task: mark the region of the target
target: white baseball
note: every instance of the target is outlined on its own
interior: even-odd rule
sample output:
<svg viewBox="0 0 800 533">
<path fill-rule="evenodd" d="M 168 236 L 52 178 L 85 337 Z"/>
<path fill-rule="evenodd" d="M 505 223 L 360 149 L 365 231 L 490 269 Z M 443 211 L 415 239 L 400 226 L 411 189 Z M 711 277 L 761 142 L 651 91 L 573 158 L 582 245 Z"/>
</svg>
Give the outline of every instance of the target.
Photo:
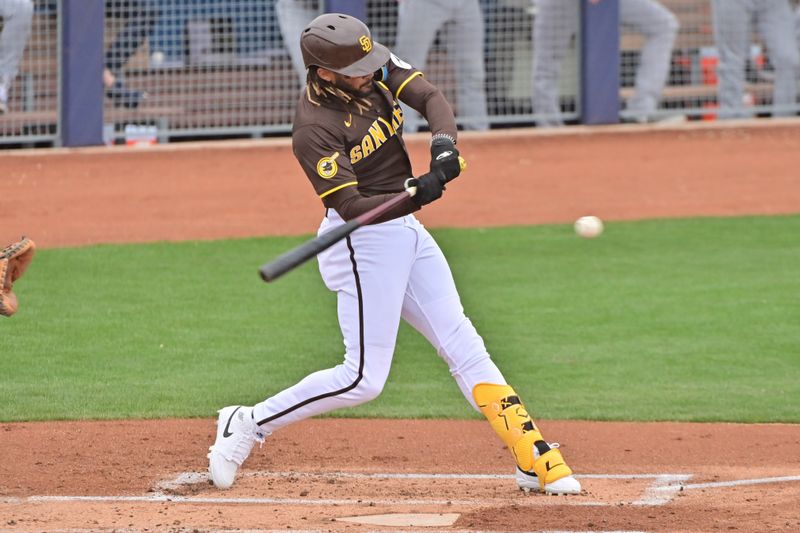
<svg viewBox="0 0 800 533">
<path fill-rule="evenodd" d="M 574 227 L 575 231 L 580 237 L 587 238 L 594 238 L 602 234 L 604 227 L 602 220 L 595 216 L 582 216 L 574 222 Z"/>
<path fill-rule="evenodd" d="M 159 51 L 154 51 L 156 52 L 153 52 L 150 58 L 151 64 L 155 66 L 159 66 L 163 63 L 165 59 L 165 55 L 163 52 Z"/>
</svg>

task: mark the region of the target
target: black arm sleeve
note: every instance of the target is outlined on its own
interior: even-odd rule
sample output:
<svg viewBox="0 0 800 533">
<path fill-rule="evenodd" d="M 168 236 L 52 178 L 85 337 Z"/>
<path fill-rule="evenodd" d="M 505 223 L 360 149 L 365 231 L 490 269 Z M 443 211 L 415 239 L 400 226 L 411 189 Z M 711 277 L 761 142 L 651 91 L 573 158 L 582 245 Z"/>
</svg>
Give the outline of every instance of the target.
<svg viewBox="0 0 800 533">
<path fill-rule="evenodd" d="M 434 136 L 438 133 L 445 134 L 455 140 L 457 136 L 457 130 L 454 112 L 441 91 L 424 77 L 423 73 L 393 54 L 387 65 L 387 76 L 386 83 L 394 98 L 402 101 L 422 114 L 426 119 Z"/>
<path fill-rule="evenodd" d="M 391 199 L 400 193 L 395 193 L 383 194 L 366 197 L 361 195 L 356 188 L 348 188 L 340 190 L 323 200 L 326 207 L 333 208 L 345 220 L 350 220 Z M 407 201 L 403 202 L 371 223 L 373 224 L 383 222 L 409 214 L 420 209 L 410 198 Z"/>
<path fill-rule="evenodd" d="M 420 76 L 409 82 L 401 94 L 401 100 L 422 114 L 428 122 L 432 135 L 444 133 L 453 139 L 457 139 L 457 128 L 453 111 L 449 103 L 439 89 Z"/>
</svg>

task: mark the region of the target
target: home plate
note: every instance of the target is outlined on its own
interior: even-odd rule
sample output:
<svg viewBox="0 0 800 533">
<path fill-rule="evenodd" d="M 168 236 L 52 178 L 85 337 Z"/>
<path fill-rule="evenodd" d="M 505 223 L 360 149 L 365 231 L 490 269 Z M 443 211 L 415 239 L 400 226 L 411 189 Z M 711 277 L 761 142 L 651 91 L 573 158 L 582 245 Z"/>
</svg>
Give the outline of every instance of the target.
<svg viewBox="0 0 800 533">
<path fill-rule="evenodd" d="M 336 518 L 337 521 L 344 521 L 362 524 L 386 526 L 402 526 L 425 527 L 448 526 L 453 525 L 460 515 L 458 513 L 436 514 L 417 513 L 407 514 L 397 514 L 366 515 Z"/>
</svg>

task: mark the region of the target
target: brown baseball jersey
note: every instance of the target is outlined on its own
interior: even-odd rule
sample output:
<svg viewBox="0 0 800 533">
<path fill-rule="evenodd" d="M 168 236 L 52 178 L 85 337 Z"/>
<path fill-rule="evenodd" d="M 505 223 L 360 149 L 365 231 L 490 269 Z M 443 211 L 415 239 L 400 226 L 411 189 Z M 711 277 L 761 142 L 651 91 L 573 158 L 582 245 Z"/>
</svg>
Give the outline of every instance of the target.
<svg viewBox="0 0 800 533">
<path fill-rule="evenodd" d="M 365 97 L 356 97 L 325 83 L 309 83 L 297 106 L 293 129 L 293 152 L 326 208 L 334 209 L 347 221 L 382 203 L 404 190 L 404 181 L 412 176 L 412 168 L 402 136 L 403 117 L 398 98 L 421 113 L 429 122 L 432 134 L 445 134 L 456 140 L 457 130 L 453 112 L 441 92 L 424 78 L 421 72 L 393 55 L 385 67 L 384 81 L 373 81 L 373 91 Z M 417 205 L 410 199 L 375 222 L 381 222 L 416 211 Z"/>
</svg>

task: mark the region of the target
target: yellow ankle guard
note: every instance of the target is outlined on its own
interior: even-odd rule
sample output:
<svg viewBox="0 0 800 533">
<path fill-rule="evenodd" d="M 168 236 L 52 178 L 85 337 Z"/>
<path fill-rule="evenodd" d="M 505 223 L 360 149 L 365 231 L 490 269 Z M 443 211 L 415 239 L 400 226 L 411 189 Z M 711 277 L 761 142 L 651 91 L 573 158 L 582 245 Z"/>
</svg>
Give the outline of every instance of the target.
<svg viewBox="0 0 800 533">
<path fill-rule="evenodd" d="M 545 483 L 551 483 L 572 474 L 571 470 L 565 463 L 559 450 L 554 446 L 534 460 L 534 443 L 541 441 L 546 445 L 541 434 L 513 388 L 507 385 L 480 383 L 473 388 L 473 396 L 477 405 L 495 431 L 512 453 L 520 469 L 527 473 L 535 473 L 543 491 Z"/>
<path fill-rule="evenodd" d="M 541 456 L 534 462 L 533 470 L 537 477 L 542 490 L 544 490 L 545 484 L 553 482 L 565 477 L 572 475 L 572 471 L 566 464 L 558 448 L 552 448 Z"/>
<path fill-rule="evenodd" d="M 473 396 L 478 407 L 487 419 L 494 430 L 513 454 L 518 465 L 523 470 L 529 472 L 534 470 L 534 457 L 533 448 L 534 442 L 543 440 L 542 436 L 512 387 L 505 385 L 482 383 L 475 386 L 473 390 Z"/>
</svg>

